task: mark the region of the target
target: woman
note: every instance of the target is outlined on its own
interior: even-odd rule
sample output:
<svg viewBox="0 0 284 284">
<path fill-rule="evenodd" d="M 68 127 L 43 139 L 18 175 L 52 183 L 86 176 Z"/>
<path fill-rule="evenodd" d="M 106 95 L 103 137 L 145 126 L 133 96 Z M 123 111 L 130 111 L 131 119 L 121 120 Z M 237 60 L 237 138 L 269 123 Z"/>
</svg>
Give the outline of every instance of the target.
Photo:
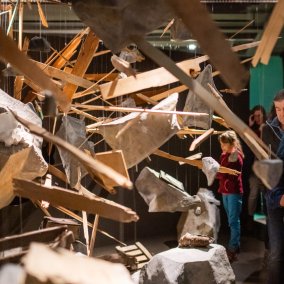
<svg viewBox="0 0 284 284">
<path fill-rule="evenodd" d="M 228 219 L 228 223 L 230 228 L 230 238 L 227 250 L 227 254 L 230 262 L 232 262 L 237 259 L 236 255 L 239 251 L 240 245 L 240 216 L 242 208 L 242 199 L 243 191 L 242 178 L 241 174 L 235 175 L 219 173 L 217 177 L 219 180 L 219 187 L 218 192 L 222 194 L 223 203 L 226 213 Z M 219 140 L 222 152 L 220 159 L 220 165 L 226 167 L 234 169 L 240 172 L 242 171 L 243 161 L 244 156 L 238 137 L 234 131 L 227 131 L 219 136 Z"/>
</svg>

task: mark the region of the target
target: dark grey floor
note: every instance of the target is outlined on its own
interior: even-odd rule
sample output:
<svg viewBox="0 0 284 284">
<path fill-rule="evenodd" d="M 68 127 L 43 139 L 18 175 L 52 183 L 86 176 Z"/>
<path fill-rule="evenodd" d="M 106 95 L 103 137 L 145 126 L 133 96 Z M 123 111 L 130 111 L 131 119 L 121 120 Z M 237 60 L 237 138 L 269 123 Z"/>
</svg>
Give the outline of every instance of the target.
<svg viewBox="0 0 284 284">
<path fill-rule="evenodd" d="M 241 250 L 238 256 L 238 260 L 231 264 L 236 277 L 236 283 L 239 284 L 245 283 L 243 284 L 262 284 L 266 283 L 266 269 L 264 263 L 264 259 L 265 249 L 264 242 L 260 239 L 261 234 L 259 230 L 255 230 L 253 234 L 248 235 L 244 234 L 241 239 Z M 177 246 L 177 242 L 174 235 L 170 236 L 162 236 L 154 237 L 147 239 L 137 240 L 140 242 L 147 248 L 152 255 L 154 255 L 158 253 L 169 249 Z M 94 255 L 96 256 L 107 255 L 105 254 L 115 253 L 115 249 L 114 246 L 110 246 L 106 247 L 99 247 L 94 249 Z M 228 237 L 227 232 L 220 232 L 219 237 L 218 243 L 222 245 L 226 246 L 227 241 Z"/>
</svg>

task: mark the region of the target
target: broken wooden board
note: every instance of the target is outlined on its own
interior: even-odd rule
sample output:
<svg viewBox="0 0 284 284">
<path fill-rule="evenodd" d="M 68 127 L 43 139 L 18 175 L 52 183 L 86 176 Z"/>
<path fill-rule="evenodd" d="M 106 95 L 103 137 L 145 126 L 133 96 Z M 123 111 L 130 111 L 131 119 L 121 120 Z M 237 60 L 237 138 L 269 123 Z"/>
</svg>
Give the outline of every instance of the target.
<svg viewBox="0 0 284 284">
<path fill-rule="evenodd" d="M 215 129 L 211 128 L 209 129 L 193 141 L 190 146 L 189 151 L 193 151 L 202 143 L 213 134 L 214 130 Z"/>
<path fill-rule="evenodd" d="M 65 207 L 74 210 L 85 211 L 92 214 L 98 214 L 102 217 L 125 223 L 138 221 L 139 218 L 137 214 L 131 209 L 114 202 L 95 196 L 95 195 L 88 197 L 70 190 L 58 187 L 45 187 L 40 184 L 26 180 L 20 179 L 14 179 L 13 182 L 14 193 L 20 196 L 28 198 L 32 200 L 44 200 L 49 202 L 53 205 L 57 205 Z"/>
<path fill-rule="evenodd" d="M 178 81 L 178 79 L 164 68 L 161 67 L 156 69 L 137 74 L 136 79 L 133 77 L 129 77 L 122 79 L 117 79 L 112 82 L 105 83 L 100 85 L 100 90 L 102 95 L 105 100 L 140 91 L 147 88 L 163 86 L 169 84 L 173 83 Z M 186 60 L 175 64 L 182 70 L 189 75 L 191 70 L 200 71 L 201 69 L 199 64 L 206 61 L 210 58 L 206 55 L 205 55 L 192 59 Z M 258 42 L 253 42 L 253 43 L 236 46 L 231 49 L 236 52 L 242 50 L 255 47 L 260 43 Z M 172 92 L 179 92 L 183 90 L 188 88 L 188 86 L 179 91 L 175 90 Z M 154 98 L 152 99 L 159 100 Z M 159 98 L 161 99 L 165 97 Z"/>
<path fill-rule="evenodd" d="M 64 82 L 65 82 L 85 88 L 91 88 L 93 92 L 94 92 L 98 91 L 98 87 L 92 87 L 93 83 L 88 80 L 85 79 L 78 76 L 59 69 L 37 61 L 33 61 L 36 65 L 42 69 L 42 71 L 52 78 L 60 79 Z"/>
<path fill-rule="evenodd" d="M 72 70 L 71 74 L 73 74 L 80 77 L 83 77 L 86 72 L 89 65 L 90 64 L 97 49 L 99 44 L 99 38 L 90 30 L 86 37 L 85 41 L 82 43 L 80 51 L 77 59 L 73 69 Z M 68 100 L 72 100 L 73 96 L 76 91 L 78 87 L 75 85 L 71 84 L 67 84 L 63 89 L 64 94 L 70 99 Z"/>
<path fill-rule="evenodd" d="M 53 135 L 49 132 L 43 128 L 39 127 L 36 125 L 27 121 L 13 113 L 16 119 L 26 127 L 30 130 L 30 132 L 42 137 L 49 142 L 51 142 L 56 145 L 59 146 L 73 154 L 86 168 L 91 175 L 96 175 L 96 172 L 104 174 L 108 176 L 120 185 L 120 186 L 128 188 L 132 188 L 132 183 L 127 179 L 109 167 L 100 162 L 93 159 L 82 151 L 78 149 L 74 146 L 66 142 L 60 138 Z"/>
<path fill-rule="evenodd" d="M 221 72 L 221 76 L 226 84 L 236 91 L 238 91 L 244 87 L 248 81 L 249 75 L 248 71 L 241 65 L 239 59 L 232 51 L 228 41 L 226 41 L 225 37 L 216 26 L 208 12 L 205 5 L 198 0 L 167 0 L 166 3 L 168 3 L 182 21 L 198 42 L 203 50 L 209 57 L 215 68 Z"/>
<path fill-rule="evenodd" d="M 202 169 L 202 161 L 200 160 L 189 160 L 189 159 L 173 155 L 170 154 L 160 150 L 156 150 L 153 154 L 158 156 L 172 160 L 178 162 L 183 162 L 184 164 L 188 164 L 200 168 L 198 169 Z M 222 173 L 226 173 L 234 175 L 239 175 L 240 173 L 239 171 L 229 168 L 221 166 L 218 172 Z"/>
<path fill-rule="evenodd" d="M 7 36 L 6 36 L 2 30 L 0 30 L 0 43 L 1 47 L 0 52 L 0 57 L 3 62 L 8 62 L 17 70 L 32 81 L 44 91 L 49 91 L 55 98 L 58 104 L 64 113 L 69 111 L 70 105 L 70 101 L 60 89 L 57 85 L 53 83 L 51 79 L 45 75 L 43 71 L 30 61 L 28 57 L 23 54 L 17 47 L 16 43 L 11 39 Z"/>
<path fill-rule="evenodd" d="M 115 151 L 111 151 L 96 153 L 94 156 L 95 159 L 110 167 L 111 167 L 126 178 L 129 179 L 129 176 L 124 157 L 123 152 L 120 150 L 113 150 Z M 109 179 L 106 175 L 98 174 L 100 181 L 101 179 L 101 184 L 105 187 L 109 189 L 113 189 L 114 187 L 118 186 L 118 184 Z"/>
<path fill-rule="evenodd" d="M 139 242 L 135 242 L 135 244 L 127 246 L 121 247 L 123 246 L 115 246 L 116 250 L 123 258 L 127 268 L 131 271 L 134 271 L 142 268 L 152 257 L 151 253 Z"/>
<path fill-rule="evenodd" d="M 67 249 L 70 249 L 71 242 L 74 242 L 74 238 L 72 233 L 67 232 L 67 226 L 59 226 L 55 227 L 39 230 L 29 232 L 21 234 L 5 237 L 0 240 L 0 254 L 1 252 L 0 264 L 15 262 L 19 262 L 22 257 L 27 253 L 29 245 L 33 242 L 42 243 L 48 244 L 54 247 L 58 246 L 62 246 Z"/>
<path fill-rule="evenodd" d="M 37 177 L 43 176 L 47 170 L 47 165 L 43 159 L 38 155 L 33 146 L 22 150 L 8 157 L 6 162 L 1 169 L 0 176 L 0 209 L 10 204 L 10 203 L 15 197 L 13 190 L 12 181 L 13 178 L 22 178 L 31 180 Z M 2 157 L 3 160 L 3 154 Z"/>
<path fill-rule="evenodd" d="M 277 41 L 281 31 L 284 25 L 284 0 L 278 0 L 278 1 L 275 5 L 273 10 L 271 14 L 267 25 L 266 26 L 259 45 L 256 51 L 252 61 L 252 65 L 255 67 L 258 63 L 259 61 L 264 64 L 268 64 L 273 49 Z"/>
</svg>

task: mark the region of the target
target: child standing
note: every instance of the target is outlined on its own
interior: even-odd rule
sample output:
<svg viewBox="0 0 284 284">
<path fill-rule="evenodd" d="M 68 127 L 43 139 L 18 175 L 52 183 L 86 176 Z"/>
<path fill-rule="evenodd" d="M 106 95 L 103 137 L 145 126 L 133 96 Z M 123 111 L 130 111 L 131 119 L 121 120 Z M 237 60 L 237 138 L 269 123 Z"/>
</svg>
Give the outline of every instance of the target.
<svg viewBox="0 0 284 284">
<path fill-rule="evenodd" d="M 230 238 L 227 250 L 228 257 L 231 263 L 232 262 L 237 259 L 236 255 L 239 251 L 240 245 L 240 216 L 242 208 L 242 199 L 243 191 L 242 178 L 241 174 L 237 175 L 238 176 L 229 174 L 220 173 L 216 176 L 219 180 L 219 187 L 218 192 L 222 194 L 223 203 L 226 213 L 228 219 L 228 223 L 230 228 Z M 226 131 L 219 136 L 219 140 L 222 152 L 220 159 L 220 165 L 226 167 L 242 172 L 243 160 L 244 156 L 239 139 L 234 131 Z"/>
</svg>

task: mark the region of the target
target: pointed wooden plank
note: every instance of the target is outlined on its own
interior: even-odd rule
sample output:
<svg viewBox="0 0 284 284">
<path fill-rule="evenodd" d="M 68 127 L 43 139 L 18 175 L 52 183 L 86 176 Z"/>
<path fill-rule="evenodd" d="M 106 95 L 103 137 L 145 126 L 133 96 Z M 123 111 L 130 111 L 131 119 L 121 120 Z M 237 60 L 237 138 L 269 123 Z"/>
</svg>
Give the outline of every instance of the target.
<svg viewBox="0 0 284 284">
<path fill-rule="evenodd" d="M 22 2 L 20 2 L 19 5 L 19 17 L 18 24 L 19 28 L 18 35 L 18 46 L 19 50 L 22 50 L 22 44 L 23 28 L 23 20 L 24 6 Z"/>
<path fill-rule="evenodd" d="M 100 90 L 104 100 L 140 91 L 147 88 L 163 86 L 169 84 L 173 83 L 178 81 L 178 79 L 164 68 L 163 67 L 137 74 L 136 79 L 132 77 L 128 77 L 123 79 L 118 79 L 112 82 L 106 83 L 100 85 Z M 193 59 L 186 60 L 176 64 L 179 68 L 183 70 L 186 74 L 189 74 L 191 70 L 200 71 L 200 67 L 199 64 L 208 60 L 210 58 L 206 55 Z M 255 47 L 260 43 L 258 42 L 253 42 L 248 44 L 244 44 L 237 46 L 232 47 L 232 50 L 235 52 Z"/>
<path fill-rule="evenodd" d="M 81 31 L 69 42 L 67 46 L 66 46 L 57 54 L 57 58 L 60 54 L 61 56 L 53 63 L 53 67 L 60 69 L 61 69 L 72 56 L 74 53 L 74 52 L 81 42 L 82 38 L 89 29 L 90 28 L 88 28 Z"/>
<path fill-rule="evenodd" d="M 260 43 L 256 51 L 252 61 L 252 65 L 255 67 L 258 63 L 260 59 L 262 64 L 268 64 L 269 59 L 274 46 L 277 40 L 283 26 L 284 22 L 283 17 L 284 19 L 284 2 L 283 0 L 279 0 L 275 5 L 271 14 L 267 25 L 262 36 Z"/>
<path fill-rule="evenodd" d="M 198 0 L 167 0 L 167 2 L 181 19 L 185 25 L 192 34 L 194 38 L 196 38 L 202 49 L 209 57 L 215 68 L 219 70 L 225 83 L 233 89 L 237 91 L 244 87 L 248 81 L 249 75 L 248 71 L 241 65 L 237 56 L 232 51 L 229 43 L 213 21 L 205 5 Z"/>
<path fill-rule="evenodd" d="M 188 164 L 192 166 L 194 166 L 200 169 L 202 169 L 202 161 L 200 160 L 190 160 L 186 158 L 181 157 L 169 154 L 169 153 L 160 150 L 156 150 L 153 154 L 158 156 L 172 160 L 178 162 L 183 162 L 184 164 Z M 239 171 L 229 168 L 221 166 L 220 167 L 218 171 L 218 172 L 223 173 L 227 173 L 233 175 L 239 175 L 240 173 Z"/>
<path fill-rule="evenodd" d="M 61 79 L 59 80 L 85 88 L 91 88 L 94 93 L 100 89 L 97 87 L 93 87 L 93 83 L 92 82 L 81 77 L 61 70 L 52 66 L 47 65 L 47 64 L 36 61 L 33 61 L 36 65 L 42 69 L 42 71 L 52 78 Z"/>
<path fill-rule="evenodd" d="M 125 107 L 107 106 L 87 105 L 80 104 L 78 103 L 74 103 L 76 104 L 72 104 L 72 106 L 90 110 L 101 110 L 105 111 L 130 112 L 149 113 L 158 114 L 175 114 L 185 116 L 208 116 L 208 114 L 206 113 L 189 112 L 177 111 L 170 111 L 154 109 L 147 109 L 135 108 Z"/>
<path fill-rule="evenodd" d="M 3 61 L 8 62 L 15 68 L 25 76 L 41 88 L 41 89 L 49 91 L 55 98 L 58 104 L 64 113 L 69 111 L 70 105 L 70 101 L 60 89 L 57 85 L 52 82 L 50 78 L 45 75 L 43 71 L 39 68 L 32 62 L 30 61 L 28 57 L 23 54 L 17 47 L 14 41 L 5 35 L 0 28 L 0 57 Z"/>
<path fill-rule="evenodd" d="M 67 226 L 56 226 L 58 227 L 53 227 L 35 231 L 28 232 L 23 234 L 19 234 L 11 236 L 8 236 L 0 239 L 0 251 L 8 250 L 13 248 L 20 247 L 27 247 L 32 241 L 35 242 L 42 242 L 47 243 L 53 241 L 61 234 L 67 229 Z"/>
<path fill-rule="evenodd" d="M 71 73 L 80 77 L 83 77 L 86 72 L 89 65 L 90 64 L 97 49 L 99 44 L 99 38 L 95 36 L 95 34 L 90 30 L 86 38 L 81 47 L 80 52 L 74 67 Z M 77 89 L 77 86 L 72 84 L 68 84 L 64 87 L 63 91 L 70 100 L 71 100 L 73 96 Z"/>
<path fill-rule="evenodd" d="M 14 83 L 14 98 L 20 100 L 21 100 L 22 96 L 22 90 L 24 82 L 24 76 L 16 76 Z M 26 37 L 25 37 L 23 45 L 23 50 L 22 50 L 25 55 L 26 55 L 29 44 L 29 39 Z"/>
<path fill-rule="evenodd" d="M 47 28 L 48 28 L 48 24 L 45 16 L 40 3 L 39 0 L 36 0 L 38 9 L 38 11 L 42 25 Z"/>
<path fill-rule="evenodd" d="M 193 151 L 203 142 L 210 136 L 213 134 L 214 130 L 213 128 L 210 128 L 192 142 L 190 146 L 189 151 Z"/>
<path fill-rule="evenodd" d="M 59 137 L 53 135 L 45 129 L 38 126 L 29 122 L 18 116 L 13 112 L 12 112 L 16 119 L 26 127 L 28 128 L 30 132 L 35 134 L 45 139 L 46 141 L 51 142 L 67 151 L 76 157 L 88 171 L 90 175 L 96 176 L 97 172 L 105 175 L 121 186 L 131 189 L 133 185 L 130 181 L 120 174 L 115 171 L 111 168 L 96 160 L 95 160 L 85 153 L 74 146 L 66 142 Z"/>
<path fill-rule="evenodd" d="M 111 151 L 96 153 L 94 158 L 106 165 L 111 167 L 126 178 L 129 179 L 129 176 L 125 161 L 122 150 L 114 150 L 112 151 Z M 102 175 L 100 175 L 100 177 L 104 186 L 108 188 L 112 188 L 118 185 L 115 183 L 106 176 Z"/>
<path fill-rule="evenodd" d="M 74 210 L 85 211 L 92 214 L 99 214 L 101 217 L 125 223 L 138 221 L 139 218 L 135 212 L 131 209 L 114 202 L 95 196 L 91 197 L 87 197 L 73 191 L 64 189 L 59 187 L 45 187 L 40 184 L 31 181 L 19 179 L 14 179 L 13 182 L 14 190 L 15 194 L 33 200 L 46 200 L 52 204 L 66 207 Z"/>
</svg>

